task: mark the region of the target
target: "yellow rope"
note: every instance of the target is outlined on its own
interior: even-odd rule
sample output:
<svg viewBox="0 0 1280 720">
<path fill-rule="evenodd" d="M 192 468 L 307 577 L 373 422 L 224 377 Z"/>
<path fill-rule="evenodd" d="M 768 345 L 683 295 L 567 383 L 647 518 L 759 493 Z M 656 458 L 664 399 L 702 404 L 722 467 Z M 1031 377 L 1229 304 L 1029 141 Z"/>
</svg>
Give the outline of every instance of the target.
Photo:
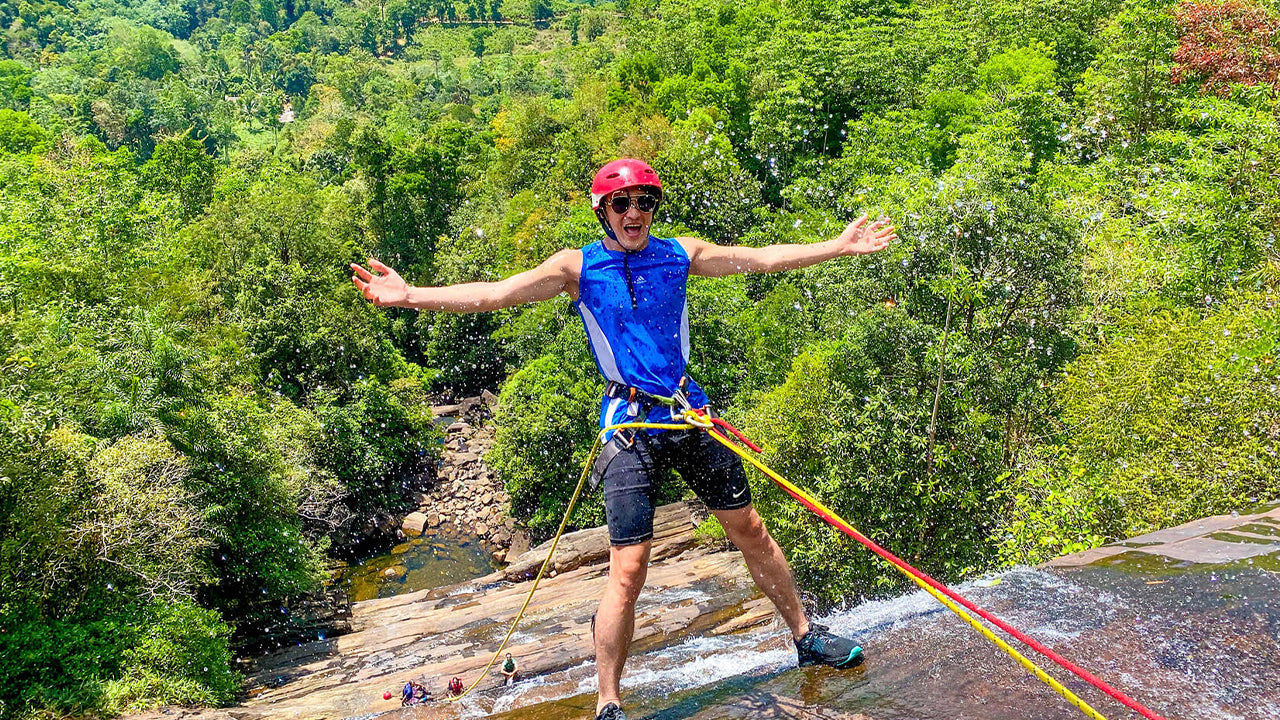
<svg viewBox="0 0 1280 720">
<path fill-rule="evenodd" d="M 554 553 L 578 499 L 593 462 L 606 433 L 622 429 L 653 429 L 676 430 L 706 429 L 711 426 L 706 419 L 691 411 L 685 411 L 683 424 L 673 424 L 639 422 L 610 425 L 598 433 L 547 555 L 537 574 L 521 608 L 513 620 L 507 634 L 480 675 L 461 695 L 444 698 L 448 702 L 456 702 L 467 696 L 480 684 L 501 655 L 528 607 L 540 581 L 551 564 Z M 1108 720 L 1038 666 L 1004 641 L 944 595 L 911 573 L 893 563 L 889 563 L 1002 650 L 1022 666 L 1093 720 Z M 717 432 L 707 433 L 774 481 L 847 525 L 846 521 L 800 488 L 794 485 Z"/>
</svg>

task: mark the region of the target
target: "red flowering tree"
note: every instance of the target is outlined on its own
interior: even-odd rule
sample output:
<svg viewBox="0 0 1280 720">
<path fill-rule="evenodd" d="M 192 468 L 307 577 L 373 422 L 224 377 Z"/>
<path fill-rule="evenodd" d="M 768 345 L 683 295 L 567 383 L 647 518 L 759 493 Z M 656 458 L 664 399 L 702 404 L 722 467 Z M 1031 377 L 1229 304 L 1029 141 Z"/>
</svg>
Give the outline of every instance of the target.
<svg viewBox="0 0 1280 720">
<path fill-rule="evenodd" d="M 1266 85 L 1280 91 L 1280 19 L 1265 8 L 1238 0 L 1228 0 L 1220 3 L 1183 2 L 1174 13 L 1180 28 L 1180 44 L 1172 56 L 1177 65 L 1172 72 L 1172 81 L 1179 83 L 1189 80 L 1201 80 L 1201 91 L 1226 97 L 1230 94 L 1233 84 Z"/>
</svg>

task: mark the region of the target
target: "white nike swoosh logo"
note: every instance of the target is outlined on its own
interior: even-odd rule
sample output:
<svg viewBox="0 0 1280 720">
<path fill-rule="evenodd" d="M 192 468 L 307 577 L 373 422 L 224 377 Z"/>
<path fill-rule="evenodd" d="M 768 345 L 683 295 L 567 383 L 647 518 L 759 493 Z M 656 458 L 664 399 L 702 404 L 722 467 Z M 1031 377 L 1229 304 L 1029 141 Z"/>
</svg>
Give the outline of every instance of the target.
<svg viewBox="0 0 1280 720">
<path fill-rule="evenodd" d="M 746 492 L 747 488 L 745 486 L 742 490 L 737 493 L 730 496 L 734 499 L 735 499 L 741 496 Z"/>
</svg>

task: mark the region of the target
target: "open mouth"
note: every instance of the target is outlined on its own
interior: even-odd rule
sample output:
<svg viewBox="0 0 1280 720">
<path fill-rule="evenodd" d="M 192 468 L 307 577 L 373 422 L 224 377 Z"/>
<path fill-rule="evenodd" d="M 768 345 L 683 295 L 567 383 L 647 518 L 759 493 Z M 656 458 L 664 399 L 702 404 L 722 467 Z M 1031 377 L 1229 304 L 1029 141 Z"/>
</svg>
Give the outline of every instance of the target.
<svg viewBox="0 0 1280 720">
<path fill-rule="evenodd" d="M 624 232 L 629 235 L 639 235 L 643 229 L 643 225 L 639 223 L 624 223 L 623 228 Z"/>
</svg>

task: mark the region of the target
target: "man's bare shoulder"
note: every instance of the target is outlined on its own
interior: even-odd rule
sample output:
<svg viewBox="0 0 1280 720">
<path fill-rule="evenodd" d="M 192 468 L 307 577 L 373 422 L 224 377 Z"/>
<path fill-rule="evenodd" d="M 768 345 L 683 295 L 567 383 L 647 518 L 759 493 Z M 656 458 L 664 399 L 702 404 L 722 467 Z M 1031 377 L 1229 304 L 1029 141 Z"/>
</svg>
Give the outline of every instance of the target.
<svg viewBox="0 0 1280 720">
<path fill-rule="evenodd" d="M 580 275 L 583 259 L 582 249 L 566 248 L 558 251 L 544 261 L 543 265 L 560 273 L 576 279 Z"/>
<path fill-rule="evenodd" d="M 687 254 L 691 257 L 698 252 L 710 244 L 706 241 L 696 237 L 686 236 L 678 236 L 673 239 L 680 244 Z"/>
</svg>

